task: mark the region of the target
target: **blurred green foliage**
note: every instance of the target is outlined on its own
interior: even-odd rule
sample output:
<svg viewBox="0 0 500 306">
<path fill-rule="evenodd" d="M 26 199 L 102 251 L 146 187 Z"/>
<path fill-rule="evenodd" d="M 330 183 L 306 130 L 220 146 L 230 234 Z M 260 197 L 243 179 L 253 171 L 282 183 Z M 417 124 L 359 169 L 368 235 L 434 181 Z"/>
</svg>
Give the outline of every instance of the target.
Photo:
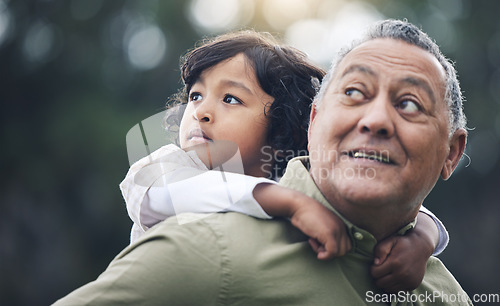
<svg viewBox="0 0 500 306">
<path fill-rule="evenodd" d="M 1 157 L 0 210 L 0 305 L 44 305 L 49 304 L 76 288 L 96 278 L 119 251 L 128 244 L 130 223 L 118 186 L 128 169 L 125 135 L 130 128 L 142 120 L 162 110 L 168 97 L 180 87 L 179 58 L 203 36 L 188 15 L 189 1 L 9 0 L 0 0 L 0 125 Z M 438 215 L 450 231 L 451 241 L 446 251 L 440 256 L 468 293 L 499 293 L 500 277 L 500 246 L 496 235 L 500 233 L 500 174 L 500 99 L 497 92 L 500 87 L 500 2 L 483 0 L 395 1 L 376 0 L 371 2 L 385 17 L 409 19 L 434 37 L 448 56 L 455 61 L 467 101 L 465 108 L 471 129 L 467 153 L 471 156 L 470 167 L 466 158 L 449 182 L 439 182 L 425 204 Z M 139 69 L 130 64 L 122 36 L 126 35 L 127 23 L 144 18 L 157 25 L 166 37 L 166 51 L 162 61 L 153 69 Z M 275 33 L 257 10 L 249 26 Z"/>
</svg>

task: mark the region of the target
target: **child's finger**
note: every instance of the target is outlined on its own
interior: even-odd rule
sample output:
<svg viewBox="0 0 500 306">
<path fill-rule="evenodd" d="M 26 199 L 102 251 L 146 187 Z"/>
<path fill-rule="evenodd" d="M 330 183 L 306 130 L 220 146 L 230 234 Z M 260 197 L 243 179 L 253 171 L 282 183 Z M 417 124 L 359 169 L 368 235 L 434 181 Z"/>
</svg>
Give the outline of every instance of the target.
<svg viewBox="0 0 500 306">
<path fill-rule="evenodd" d="M 394 269 L 392 265 L 385 263 L 387 264 L 383 264 L 375 265 L 377 264 L 372 265 L 371 270 L 370 269 L 372 277 L 376 280 L 381 279 L 392 273 Z"/>
<path fill-rule="evenodd" d="M 334 258 L 338 253 L 338 248 L 336 244 L 334 239 L 327 239 L 324 241 L 321 239 L 316 239 L 310 238 L 309 241 L 310 244 L 313 249 L 318 254 L 317 258 L 321 260 L 328 260 Z"/>
<path fill-rule="evenodd" d="M 333 258 L 334 256 L 333 254 L 325 250 L 326 251 L 319 251 L 317 257 L 320 260 L 328 260 Z"/>
<path fill-rule="evenodd" d="M 323 243 L 322 244 L 320 239 L 319 243 L 320 247 L 324 245 L 324 252 L 317 258 L 326 260 L 345 255 L 352 247 L 351 242 L 349 238 L 345 237 L 345 239 L 328 239 Z M 319 256 L 319 251 L 318 254 Z"/>
<path fill-rule="evenodd" d="M 309 240 L 308 241 L 311 247 L 314 251 L 316 253 L 320 252 L 319 251 L 320 245 L 317 240 L 313 238 L 309 238 Z"/>
<path fill-rule="evenodd" d="M 396 240 L 394 236 L 389 238 L 382 241 L 377 244 L 374 250 L 374 263 L 375 265 L 379 265 L 383 264 L 391 252 L 392 248 L 394 247 L 397 242 L 397 238 Z"/>
<path fill-rule="evenodd" d="M 392 274 L 389 274 L 379 279 L 375 279 L 375 282 L 377 286 L 385 291 L 385 292 L 390 293 L 396 293 L 400 291 L 405 290 L 397 280 Z"/>
<path fill-rule="evenodd" d="M 327 243 L 323 249 L 324 249 L 324 252 L 322 252 L 321 256 L 318 256 L 318 259 L 327 260 L 333 259 L 336 256 L 338 256 L 338 248 L 336 244 L 331 242 Z"/>
</svg>

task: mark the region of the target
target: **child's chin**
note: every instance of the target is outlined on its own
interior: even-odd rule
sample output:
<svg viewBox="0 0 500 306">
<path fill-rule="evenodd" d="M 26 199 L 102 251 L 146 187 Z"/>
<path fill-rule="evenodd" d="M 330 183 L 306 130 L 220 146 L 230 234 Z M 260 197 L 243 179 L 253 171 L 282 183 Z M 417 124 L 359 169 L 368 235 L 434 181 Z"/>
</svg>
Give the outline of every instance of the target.
<svg viewBox="0 0 500 306">
<path fill-rule="evenodd" d="M 182 149 L 189 151 L 194 150 L 197 154 L 200 159 L 206 164 L 208 168 L 212 168 L 217 167 L 223 164 L 235 156 L 238 151 L 238 147 L 237 144 L 231 141 L 221 140 L 211 141 L 207 141 L 207 139 L 203 138 L 205 141 L 197 143 L 195 142 L 191 142 L 195 144 Z"/>
</svg>

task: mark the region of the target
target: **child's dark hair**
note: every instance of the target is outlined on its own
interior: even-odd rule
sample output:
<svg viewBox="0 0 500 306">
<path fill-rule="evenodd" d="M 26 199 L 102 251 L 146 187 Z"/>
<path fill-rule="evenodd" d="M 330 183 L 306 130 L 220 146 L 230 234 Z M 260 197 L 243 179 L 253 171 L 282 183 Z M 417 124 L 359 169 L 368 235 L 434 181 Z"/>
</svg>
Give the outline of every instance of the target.
<svg viewBox="0 0 500 306">
<path fill-rule="evenodd" d="M 203 71 L 242 52 L 249 63 L 255 71 L 260 87 L 275 99 L 265 116 L 269 119 L 267 137 L 267 141 L 274 151 L 269 153 L 277 157 L 272 171 L 269 171 L 271 177 L 281 176 L 285 170 L 288 160 L 298 155 L 307 155 L 307 130 L 311 105 L 320 83 L 325 73 L 324 70 L 310 63 L 305 54 L 294 48 L 280 45 L 269 33 L 263 33 L 247 30 L 222 35 L 210 40 L 204 41 L 202 45 L 189 52 L 182 58 L 181 69 L 181 76 L 185 87 L 174 97 L 173 102 L 185 104 L 191 88 L 198 80 Z M 183 112 L 184 106 L 179 111 Z"/>
</svg>

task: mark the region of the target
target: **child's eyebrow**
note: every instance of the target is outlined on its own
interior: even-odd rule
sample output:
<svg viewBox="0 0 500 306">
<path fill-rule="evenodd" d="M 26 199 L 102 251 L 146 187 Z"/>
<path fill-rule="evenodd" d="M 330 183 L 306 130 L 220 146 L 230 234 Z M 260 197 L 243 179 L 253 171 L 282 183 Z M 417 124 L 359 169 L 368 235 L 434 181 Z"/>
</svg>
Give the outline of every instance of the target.
<svg viewBox="0 0 500 306">
<path fill-rule="evenodd" d="M 250 94 L 254 94 L 252 90 L 250 89 L 243 83 L 232 80 L 222 80 L 221 83 L 224 86 L 232 87 L 236 87 L 241 89 L 245 91 Z"/>
</svg>

